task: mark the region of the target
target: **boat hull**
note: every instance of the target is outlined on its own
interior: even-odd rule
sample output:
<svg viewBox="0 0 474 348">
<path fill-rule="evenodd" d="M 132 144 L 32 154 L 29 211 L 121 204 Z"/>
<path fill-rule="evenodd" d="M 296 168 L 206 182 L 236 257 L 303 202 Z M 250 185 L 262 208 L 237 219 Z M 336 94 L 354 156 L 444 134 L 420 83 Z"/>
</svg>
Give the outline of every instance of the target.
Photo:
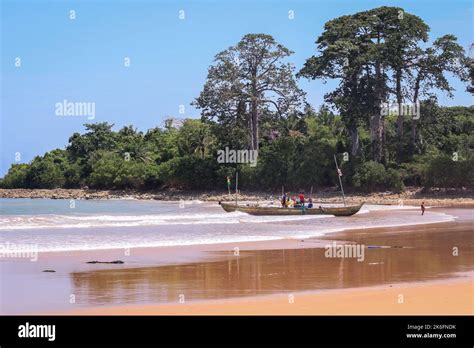
<svg viewBox="0 0 474 348">
<path fill-rule="evenodd" d="M 355 214 L 360 210 L 364 203 L 355 206 L 335 207 L 318 207 L 301 209 L 303 208 L 289 208 L 244 206 L 240 205 L 225 203 L 219 203 L 226 212 L 233 212 L 238 211 L 247 213 L 251 215 L 296 215 L 294 216 L 303 215 L 323 215 L 346 216 L 351 216 Z"/>
</svg>

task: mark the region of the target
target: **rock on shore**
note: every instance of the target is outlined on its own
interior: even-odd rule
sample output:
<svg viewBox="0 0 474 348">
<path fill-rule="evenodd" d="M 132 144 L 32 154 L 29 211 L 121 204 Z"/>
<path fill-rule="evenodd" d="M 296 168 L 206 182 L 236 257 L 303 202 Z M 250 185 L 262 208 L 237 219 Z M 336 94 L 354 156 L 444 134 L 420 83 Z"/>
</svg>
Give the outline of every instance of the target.
<svg viewBox="0 0 474 348">
<path fill-rule="evenodd" d="M 279 200 L 279 193 L 261 192 L 247 192 L 236 195 L 220 191 L 190 191 L 168 190 L 144 191 L 122 190 L 63 189 L 62 189 L 0 189 L 0 198 L 25 198 L 48 199 L 126 199 L 175 201 L 184 200 L 219 201 L 232 201 L 236 199 L 243 201 L 258 201 Z M 474 192 L 464 190 L 435 190 L 425 193 L 419 188 L 409 188 L 404 192 L 399 194 L 390 192 L 382 192 L 366 194 L 346 194 L 346 200 L 348 204 L 363 202 L 370 204 L 411 205 L 419 205 L 423 200 L 426 206 L 459 206 L 474 207 Z M 313 197 L 314 202 L 341 203 L 342 199 L 340 193 L 336 189 L 314 192 Z"/>
</svg>

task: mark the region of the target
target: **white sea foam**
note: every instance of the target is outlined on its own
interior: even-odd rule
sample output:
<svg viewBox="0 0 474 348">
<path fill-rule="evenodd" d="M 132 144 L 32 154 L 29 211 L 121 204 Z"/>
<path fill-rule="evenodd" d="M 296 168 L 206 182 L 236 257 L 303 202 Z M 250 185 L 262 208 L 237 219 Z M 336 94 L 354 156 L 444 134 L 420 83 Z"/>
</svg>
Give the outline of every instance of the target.
<svg viewBox="0 0 474 348">
<path fill-rule="evenodd" d="M 353 218 L 337 218 L 325 215 L 283 216 L 253 216 L 239 212 L 227 213 L 215 206 L 204 203 L 196 210 L 181 210 L 170 204 L 171 211 L 154 214 L 129 215 L 122 213 L 68 214 L 8 215 L 0 216 L 0 243 L 12 242 L 37 245 L 39 251 L 59 251 L 109 249 L 227 243 L 295 238 L 299 239 L 320 236 L 349 229 L 363 229 L 377 227 L 390 227 L 443 222 L 455 220 L 451 215 L 435 212 L 430 212 L 421 218 L 417 212 L 386 214 L 366 214 L 370 211 L 412 209 L 413 207 L 367 205 Z"/>
<path fill-rule="evenodd" d="M 38 252 L 53 252 L 76 251 L 101 250 L 106 250 L 136 248 L 161 247 L 182 246 L 216 244 L 228 243 L 253 242 L 272 240 L 278 240 L 285 239 L 284 237 L 270 236 L 256 236 L 227 236 L 207 238 L 202 238 L 194 240 L 186 239 L 167 240 L 147 242 L 138 242 L 134 241 L 130 242 L 126 241 L 120 242 L 109 239 L 105 239 L 94 241 L 84 242 L 82 243 L 78 241 L 69 242 L 63 241 L 52 242 L 47 245 L 35 244 Z M 4 254 L 8 254 L 7 250 Z"/>
<path fill-rule="evenodd" d="M 364 223 L 357 225 L 348 225 L 336 227 L 328 227 L 316 233 L 312 231 L 298 230 L 300 231 L 293 231 L 292 238 L 303 238 L 316 237 L 326 235 L 332 233 L 341 232 L 347 230 L 355 230 L 375 228 L 381 228 L 400 227 L 409 226 L 424 225 L 434 223 L 439 223 L 455 221 L 454 217 L 448 214 L 440 213 L 434 213 L 429 220 L 417 221 L 412 220 L 398 221 L 392 223 L 388 222 L 374 222 L 368 223 L 366 220 Z"/>
<path fill-rule="evenodd" d="M 195 225 L 218 224 L 260 223 L 290 221 L 294 221 L 318 218 L 328 218 L 333 216 L 253 216 L 240 212 L 226 213 L 224 212 L 220 213 L 198 213 L 178 214 L 142 215 L 89 215 L 85 216 L 75 215 L 53 215 L 31 216 L 8 216 L 0 217 L 0 230 L 13 230 L 53 228 L 72 228 L 115 227 L 151 226 L 170 225 Z"/>
<path fill-rule="evenodd" d="M 333 218 L 335 216 L 327 215 L 281 216 L 254 216 L 239 212 L 227 213 L 221 211 L 214 213 L 205 212 L 199 213 L 164 214 L 130 215 L 57 215 L 53 214 L 33 215 L 0 216 L 0 230 L 48 229 L 55 228 L 86 228 L 119 227 L 156 226 L 167 225 L 195 225 L 218 224 L 261 223 L 269 223 L 278 222 Z M 413 209 L 415 207 L 405 206 L 387 206 L 365 205 L 358 214 L 365 214 L 371 211 L 386 210 Z"/>
</svg>

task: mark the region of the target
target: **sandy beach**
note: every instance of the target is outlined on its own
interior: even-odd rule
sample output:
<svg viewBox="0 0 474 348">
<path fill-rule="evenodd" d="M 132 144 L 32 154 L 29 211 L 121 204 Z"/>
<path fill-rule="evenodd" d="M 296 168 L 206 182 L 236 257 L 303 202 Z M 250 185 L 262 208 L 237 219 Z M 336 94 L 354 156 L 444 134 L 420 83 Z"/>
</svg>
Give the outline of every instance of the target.
<svg viewBox="0 0 474 348">
<path fill-rule="evenodd" d="M 226 300 L 204 301 L 191 303 L 139 306 L 124 306 L 78 310 L 61 314 L 88 315 L 474 315 L 474 291 L 472 278 L 469 280 L 463 279 L 436 281 L 424 283 L 412 283 L 339 290 L 329 290 L 316 293 L 299 292 L 286 295 L 274 295 Z"/>
<path fill-rule="evenodd" d="M 180 303 L 178 293 L 175 303 L 141 306 L 115 306 L 68 311 L 59 314 L 90 315 L 269 315 L 474 315 L 474 274 L 468 267 L 456 268 L 462 272 L 449 273 L 454 258 L 438 260 L 439 265 L 433 267 L 439 254 L 432 258 L 430 250 L 444 248 L 439 244 L 445 244 L 449 239 L 456 244 L 456 238 L 452 238 L 452 232 L 465 230 L 466 234 L 458 235 L 466 238 L 469 242 L 469 249 L 464 249 L 469 263 L 473 261 L 473 240 L 470 222 L 425 225 L 417 228 L 412 226 L 400 228 L 373 229 L 354 231 L 347 231 L 331 236 L 331 239 L 346 240 L 350 238 L 354 241 L 382 245 L 403 245 L 407 247 L 423 244 L 426 252 L 413 258 L 403 255 L 404 249 L 380 249 L 381 253 L 368 262 L 365 270 L 360 270 L 358 263 L 353 263 L 347 268 L 341 263 L 336 267 L 330 262 L 325 264 L 321 249 L 308 248 L 308 244 L 317 240 L 309 240 L 305 242 L 292 240 L 241 244 L 241 249 L 254 253 L 258 250 L 259 255 L 270 259 L 273 265 L 277 257 L 270 256 L 287 252 L 290 259 L 286 279 L 279 279 L 278 283 L 294 289 L 282 289 L 285 293 L 273 294 L 265 294 L 265 288 L 272 288 L 271 282 L 257 281 L 257 288 L 264 295 L 226 299 L 187 301 Z M 300 268 L 305 274 L 305 260 L 309 250 L 312 258 L 320 256 L 316 262 L 321 269 L 321 273 L 330 274 L 326 279 L 319 278 L 323 289 L 316 291 L 304 290 L 304 277 L 299 276 Z M 226 248 L 221 245 L 210 248 L 208 245 L 205 250 L 221 250 Z M 393 273 L 404 274 L 399 279 Z M 438 234 L 442 230 L 450 232 Z M 426 240 L 432 240 L 428 246 Z M 218 287 L 223 289 L 225 284 Z"/>
<path fill-rule="evenodd" d="M 231 315 L 284 314 L 295 315 L 344 314 L 450 314 L 473 315 L 473 291 L 474 248 L 472 210 L 433 208 L 427 214 L 445 213 L 455 217 L 454 221 L 402 226 L 350 229 L 317 237 L 299 239 L 291 238 L 260 241 L 123 249 L 41 252 L 36 263 L 21 259 L 2 259 L 2 312 L 6 314 L 121 314 L 164 314 L 168 315 L 227 314 Z M 327 257 L 324 247 L 332 243 L 364 245 L 364 259 Z M 389 213 L 392 218 L 418 216 L 418 211 L 407 210 L 398 211 L 376 211 L 361 215 L 358 219 L 373 221 L 386 219 Z M 99 263 L 87 263 L 91 261 L 109 262 L 118 260 L 124 262 L 119 264 Z M 290 226 L 288 221 L 279 224 Z"/>
</svg>

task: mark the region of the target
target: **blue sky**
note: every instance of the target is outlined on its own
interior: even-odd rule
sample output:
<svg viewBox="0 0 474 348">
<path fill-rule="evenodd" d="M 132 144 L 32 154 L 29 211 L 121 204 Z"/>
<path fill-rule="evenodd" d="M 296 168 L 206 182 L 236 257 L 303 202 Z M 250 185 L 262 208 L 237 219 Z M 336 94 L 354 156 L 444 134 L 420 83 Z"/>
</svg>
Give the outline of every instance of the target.
<svg viewBox="0 0 474 348">
<path fill-rule="evenodd" d="M 245 33 L 267 33 L 296 53 L 289 59 L 299 70 L 307 58 L 316 53 L 314 41 L 322 31 L 325 22 L 336 17 L 380 6 L 399 6 L 423 19 L 431 28 L 430 39 L 449 33 L 456 35 L 466 49 L 473 41 L 473 5 L 471 1 L 375 1 L 351 0 L 301 1 L 297 0 L 275 1 L 213 1 L 207 0 L 177 1 L 1 1 L 1 67 L 0 176 L 4 174 L 15 160 L 15 152 L 21 153 L 21 162 L 28 162 L 35 156 L 55 148 L 64 148 L 72 132 L 82 132 L 84 123 L 91 122 L 85 117 L 59 117 L 55 115 L 55 104 L 64 100 L 96 103 L 96 122 L 109 121 L 119 127 L 132 124 L 142 131 L 161 124 L 166 117 L 198 117 L 200 113 L 188 104 L 199 94 L 215 54 L 238 42 Z M 302 80 L 298 83 L 308 94 L 308 101 L 316 107 L 322 103 L 323 95 L 336 84 Z M 452 80 L 456 91 L 453 100 L 440 95 L 440 103 L 444 105 L 472 105 L 472 100 L 462 83 Z M 70 10 L 75 10 L 76 20 L 69 20 Z M 21 67 L 15 67 L 15 57 L 21 57 Z M 130 58 L 130 67 L 124 67 L 125 56 Z M 179 10 L 184 10 L 185 19 L 180 21 Z M 295 18 L 290 20 L 287 13 L 294 10 Z M 180 105 L 185 105 L 185 114 L 179 114 Z"/>
</svg>

